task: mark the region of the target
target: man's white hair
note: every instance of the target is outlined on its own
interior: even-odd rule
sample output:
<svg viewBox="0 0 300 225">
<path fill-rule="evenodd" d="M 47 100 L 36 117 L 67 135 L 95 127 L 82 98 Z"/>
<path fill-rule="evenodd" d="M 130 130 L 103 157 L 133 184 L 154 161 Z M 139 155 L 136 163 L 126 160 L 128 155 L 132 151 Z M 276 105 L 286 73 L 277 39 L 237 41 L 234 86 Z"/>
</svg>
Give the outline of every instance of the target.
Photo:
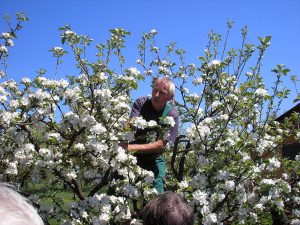
<svg viewBox="0 0 300 225">
<path fill-rule="evenodd" d="M 42 225 L 44 224 L 41 218 L 36 211 L 32 205 L 22 196 L 18 193 L 12 189 L 12 186 L 5 183 L 0 182 L 0 225 Z"/>
<path fill-rule="evenodd" d="M 175 94 L 175 85 L 171 79 L 172 78 L 165 76 L 167 77 L 160 77 L 156 79 L 155 79 L 154 83 L 159 82 L 163 82 L 168 84 L 169 90 L 169 96 L 173 98 Z"/>
</svg>

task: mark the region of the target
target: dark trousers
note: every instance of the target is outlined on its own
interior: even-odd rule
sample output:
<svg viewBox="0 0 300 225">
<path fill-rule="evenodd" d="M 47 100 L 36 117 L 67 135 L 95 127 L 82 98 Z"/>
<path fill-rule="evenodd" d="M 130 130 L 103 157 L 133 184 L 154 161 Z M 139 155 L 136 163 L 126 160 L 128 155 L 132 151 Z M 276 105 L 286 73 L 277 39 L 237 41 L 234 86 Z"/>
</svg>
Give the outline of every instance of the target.
<svg viewBox="0 0 300 225">
<path fill-rule="evenodd" d="M 155 189 L 160 193 L 164 192 L 164 181 L 166 173 L 166 166 L 165 159 L 161 156 L 160 156 L 155 159 L 150 161 L 139 160 L 139 158 L 137 158 L 137 164 L 141 167 L 146 170 L 151 171 L 154 173 L 154 180 L 153 184 Z"/>
</svg>

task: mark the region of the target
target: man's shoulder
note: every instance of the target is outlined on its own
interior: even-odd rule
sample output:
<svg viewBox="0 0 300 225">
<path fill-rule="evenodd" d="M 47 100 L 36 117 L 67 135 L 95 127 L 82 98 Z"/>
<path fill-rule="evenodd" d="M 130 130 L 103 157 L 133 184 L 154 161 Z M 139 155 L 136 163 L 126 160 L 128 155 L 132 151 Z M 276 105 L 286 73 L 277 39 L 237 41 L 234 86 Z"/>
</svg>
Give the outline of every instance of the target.
<svg viewBox="0 0 300 225">
<path fill-rule="evenodd" d="M 149 97 L 147 96 L 143 96 L 139 97 L 135 100 L 138 101 L 145 101 L 149 99 Z"/>
<path fill-rule="evenodd" d="M 138 98 L 135 100 L 135 103 L 139 105 L 143 105 L 149 98 L 147 96 L 143 96 Z"/>
</svg>

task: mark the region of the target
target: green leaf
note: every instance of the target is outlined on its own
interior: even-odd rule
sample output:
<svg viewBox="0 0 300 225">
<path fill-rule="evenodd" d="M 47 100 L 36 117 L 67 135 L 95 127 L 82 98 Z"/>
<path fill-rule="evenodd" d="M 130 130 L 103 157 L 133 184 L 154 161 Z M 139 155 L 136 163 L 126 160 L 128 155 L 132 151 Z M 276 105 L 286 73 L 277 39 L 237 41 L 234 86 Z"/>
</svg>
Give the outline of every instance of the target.
<svg viewBox="0 0 300 225">
<path fill-rule="evenodd" d="M 206 62 L 207 61 L 205 57 L 198 57 L 199 60 Z"/>
<path fill-rule="evenodd" d="M 282 70 L 282 74 L 284 75 L 288 75 L 286 74 L 291 71 L 289 68 L 285 68 L 287 69 Z"/>
<path fill-rule="evenodd" d="M 300 100 L 300 96 L 299 94 L 296 98 L 296 99 L 293 100 L 293 103 L 299 102 Z"/>
<path fill-rule="evenodd" d="M 66 40 L 66 37 L 62 37 L 62 44 L 64 44 Z"/>
<path fill-rule="evenodd" d="M 265 39 L 265 43 L 269 42 L 271 40 L 272 36 L 268 36 L 263 39 Z"/>
</svg>

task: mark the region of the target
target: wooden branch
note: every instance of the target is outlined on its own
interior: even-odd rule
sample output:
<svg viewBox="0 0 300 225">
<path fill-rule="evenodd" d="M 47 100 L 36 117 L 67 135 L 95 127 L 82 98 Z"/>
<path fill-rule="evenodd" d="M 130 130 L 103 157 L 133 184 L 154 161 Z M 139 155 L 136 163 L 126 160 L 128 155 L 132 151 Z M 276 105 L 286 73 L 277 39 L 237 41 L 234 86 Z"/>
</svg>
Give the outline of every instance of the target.
<svg viewBox="0 0 300 225">
<path fill-rule="evenodd" d="M 182 181 L 183 179 L 184 169 L 184 165 L 186 157 L 187 152 L 189 151 L 190 146 L 190 142 L 189 140 L 181 139 L 185 137 L 185 135 L 181 135 L 176 138 L 173 149 L 173 153 L 171 159 L 171 168 L 175 176 L 178 181 Z M 175 165 L 176 157 L 178 153 L 180 153 L 183 152 L 183 154 L 181 158 L 180 159 L 178 171 L 176 170 Z M 185 149 L 182 151 L 178 151 L 178 144 L 184 142 L 186 142 L 187 143 Z"/>
<path fill-rule="evenodd" d="M 109 180 L 109 177 L 111 169 L 110 167 L 107 171 L 106 169 L 106 171 L 103 178 L 102 178 L 101 182 L 96 185 L 90 192 L 88 195 L 90 197 L 94 195 L 96 193 L 103 187 L 107 184 L 108 184 Z"/>
<path fill-rule="evenodd" d="M 56 175 L 64 181 L 72 190 L 78 197 L 80 200 L 84 200 L 85 198 L 83 193 L 80 187 L 80 186 L 76 180 L 74 179 L 69 180 L 64 177 L 61 173 L 61 172 L 56 169 L 54 171 L 55 175 Z"/>
</svg>

